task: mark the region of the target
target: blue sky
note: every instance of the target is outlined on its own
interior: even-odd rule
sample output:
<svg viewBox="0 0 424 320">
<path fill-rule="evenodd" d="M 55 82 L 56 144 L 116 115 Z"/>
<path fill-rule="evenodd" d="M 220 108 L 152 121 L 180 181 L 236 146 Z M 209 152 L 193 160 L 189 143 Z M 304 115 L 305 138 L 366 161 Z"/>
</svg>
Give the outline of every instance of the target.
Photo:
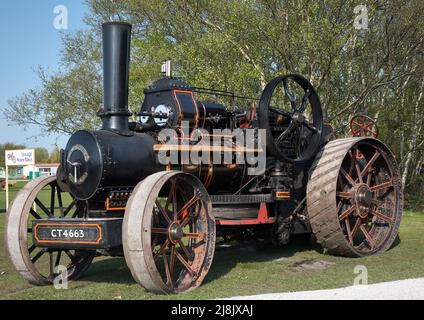
<svg viewBox="0 0 424 320">
<path fill-rule="evenodd" d="M 51 152 L 56 142 L 62 149 L 65 145 L 68 137 L 61 135 L 40 136 L 41 132 L 35 125 L 26 131 L 21 127 L 11 125 L 4 118 L 3 111 L 9 99 L 22 94 L 29 89 L 40 87 L 40 82 L 34 71 L 39 65 L 54 73 L 58 68 L 59 54 L 62 47 L 61 40 L 61 32 L 71 32 L 84 27 L 83 18 L 88 9 L 83 0 L 0 0 L 0 129 L 0 143 L 8 142 L 23 143 L 30 147 L 45 147 Z M 53 23 L 56 16 L 53 9 L 58 5 L 65 5 L 68 12 L 68 29 L 60 31 L 54 28 Z"/>
</svg>

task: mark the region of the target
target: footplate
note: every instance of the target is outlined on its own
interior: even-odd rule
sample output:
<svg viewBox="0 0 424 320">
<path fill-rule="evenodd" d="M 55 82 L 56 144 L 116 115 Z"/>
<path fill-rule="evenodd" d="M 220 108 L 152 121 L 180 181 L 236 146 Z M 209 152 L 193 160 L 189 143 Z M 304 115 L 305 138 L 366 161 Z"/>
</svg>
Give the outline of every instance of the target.
<svg viewBox="0 0 424 320">
<path fill-rule="evenodd" d="M 36 246 L 41 247 L 55 248 L 74 249 L 108 249 L 120 246 L 122 245 L 122 218 L 108 219 L 45 219 L 35 220 L 32 222 L 33 234 L 33 241 Z"/>
</svg>

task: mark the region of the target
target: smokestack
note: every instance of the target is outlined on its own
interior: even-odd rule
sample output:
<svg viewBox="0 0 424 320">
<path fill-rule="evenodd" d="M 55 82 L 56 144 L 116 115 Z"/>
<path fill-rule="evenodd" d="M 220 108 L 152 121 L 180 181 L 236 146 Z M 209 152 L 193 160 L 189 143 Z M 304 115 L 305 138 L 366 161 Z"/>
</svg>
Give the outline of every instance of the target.
<svg viewBox="0 0 424 320">
<path fill-rule="evenodd" d="M 132 115 L 128 110 L 128 92 L 130 47 L 131 31 L 132 25 L 122 22 L 109 22 L 102 25 L 103 37 L 103 110 L 98 114 L 102 119 L 102 129 L 111 130 L 124 135 L 131 135 L 128 125 L 128 117 Z"/>
</svg>

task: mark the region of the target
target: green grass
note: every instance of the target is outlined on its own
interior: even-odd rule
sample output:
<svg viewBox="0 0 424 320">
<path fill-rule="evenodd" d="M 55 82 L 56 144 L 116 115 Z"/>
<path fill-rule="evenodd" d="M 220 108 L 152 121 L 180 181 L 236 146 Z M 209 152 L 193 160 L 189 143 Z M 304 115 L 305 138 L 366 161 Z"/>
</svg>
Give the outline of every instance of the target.
<svg viewBox="0 0 424 320">
<path fill-rule="evenodd" d="M 352 285 L 355 275 L 353 271 L 356 265 L 365 265 L 368 269 L 369 283 L 373 283 L 424 276 L 424 269 L 422 265 L 424 261 L 424 214 L 405 212 L 400 231 L 400 242 L 389 251 L 381 255 L 359 259 L 336 257 L 322 254 L 322 250 L 318 246 L 312 245 L 293 244 L 281 249 L 264 246 L 221 248 L 217 249 L 212 267 L 202 286 L 195 290 L 185 294 L 165 296 L 148 293 L 139 285 L 134 282 L 123 258 L 97 258 L 81 280 L 70 282 L 68 290 L 57 290 L 52 287 L 36 287 L 28 284 L 14 271 L 7 258 L 3 242 L 4 214 L 0 214 L 0 299 L 202 299 L 219 298 L 239 295 L 333 288 Z M 297 263 L 306 260 L 325 260 L 334 264 L 323 270 L 299 270 L 293 267 Z"/>
<path fill-rule="evenodd" d="M 10 187 L 9 188 L 9 204 L 11 203 L 14 198 L 16 194 L 26 183 L 25 181 L 18 181 L 14 186 Z M 0 189 L 0 213 L 2 213 L 6 211 L 6 191 Z"/>
</svg>

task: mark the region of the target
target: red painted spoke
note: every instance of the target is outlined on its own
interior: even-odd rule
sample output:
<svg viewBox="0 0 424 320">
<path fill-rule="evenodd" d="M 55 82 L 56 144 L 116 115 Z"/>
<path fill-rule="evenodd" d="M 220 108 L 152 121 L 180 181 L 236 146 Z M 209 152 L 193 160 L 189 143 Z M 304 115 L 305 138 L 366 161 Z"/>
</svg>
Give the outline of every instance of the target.
<svg viewBox="0 0 424 320">
<path fill-rule="evenodd" d="M 355 166 L 357 175 L 359 183 L 363 183 L 363 181 L 360 169 L 358 164 L 356 161 Z"/>
<path fill-rule="evenodd" d="M 373 215 L 389 223 L 390 224 L 394 223 L 393 222 L 393 218 L 385 215 L 380 212 L 371 209 L 370 212 Z"/>
<path fill-rule="evenodd" d="M 361 225 L 360 228 L 368 242 L 371 247 L 372 250 L 375 246 L 374 241 L 372 237 L 368 231 L 366 229 L 364 225 Z"/>
<path fill-rule="evenodd" d="M 352 230 L 351 234 L 352 240 L 353 238 L 361 225 L 361 218 L 358 217 Z"/>
<path fill-rule="evenodd" d="M 167 255 L 163 255 L 163 260 L 165 271 L 167 281 L 166 283 L 172 288 L 173 288 L 173 284 L 172 275 L 171 275 L 168 263 L 166 256 Z"/>
<path fill-rule="evenodd" d="M 173 220 L 174 222 L 177 221 L 178 217 L 177 199 L 176 192 L 176 184 L 173 189 L 172 199 L 173 207 Z"/>
<path fill-rule="evenodd" d="M 185 218 L 184 218 L 180 224 L 181 229 L 182 228 L 188 224 L 188 222 L 194 217 L 190 214 L 187 214 Z"/>
<path fill-rule="evenodd" d="M 339 213 L 343 205 L 343 201 L 339 201 L 339 203 L 336 210 L 337 214 Z"/>
<path fill-rule="evenodd" d="M 165 219 L 168 223 L 169 224 L 173 223 L 172 222 L 170 218 L 165 210 L 161 205 L 157 199 L 155 202 L 155 203 L 161 213 Z"/>
<path fill-rule="evenodd" d="M 364 176 L 372 167 L 372 166 L 377 159 L 380 155 L 381 154 L 377 151 L 376 150 L 373 156 L 368 162 L 364 169 L 362 170 L 361 175 L 362 176 Z"/>
<path fill-rule="evenodd" d="M 188 259 L 190 260 L 191 255 L 189 251 L 186 246 L 185 246 L 181 240 L 178 241 L 178 242 L 180 246 L 185 254 L 187 258 Z"/>
<path fill-rule="evenodd" d="M 345 219 L 346 231 L 347 231 L 348 239 L 351 245 L 353 245 L 353 241 L 350 225 L 349 219 Z"/>
<path fill-rule="evenodd" d="M 154 256 L 154 260 L 156 261 L 158 257 L 162 255 L 165 251 L 169 243 L 169 241 L 167 238 L 164 243 L 162 245 L 159 250 Z"/>
<path fill-rule="evenodd" d="M 183 233 L 184 238 L 185 237 L 199 239 L 203 239 L 204 237 L 204 233 Z"/>
<path fill-rule="evenodd" d="M 336 194 L 338 197 L 348 199 L 353 198 L 354 194 L 351 192 L 337 192 Z"/>
<path fill-rule="evenodd" d="M 162 234 L 168 234 L 168 229 L 164 228 L 151 228 L 151 233 Z"/>
<path fill-rule="evenodd" d="M 370 188 L 371 191 L 374 192 L 390 187 L 393 185 L 392 180 L 388 180 L 390 181 L 387 181 L 383 183 L 376 185 Z"/>
<path fill-rule="evenodd" d="M 174 244 L 171 249 L 170 258 L 170 268 L 169 266 L 170 270 L 169 270 L 172 277 L 173 274 L 175 262 L 176 250 L 176 248 Z"/>
<path fill-rule="evenodd" d="M 199 198 L 198 198 L 196 194 L 178 211 L 177 218 L 181 216 L 183 212 L 187 210 L 198 201 Z"/>
<path fill-rule="evenodd" d="M 176 251 L 176 256 L 181 263 L 187 270 L 191 276 L 194 276 L 194 272 L 191 268 L 191 267 L 188 262 L 184 260 L 184 259 L 178 251 Z"/>
<path fill-rule="evenodd" d="M 171 187 L 168 195 L 166 204 L 165 205 L 165 210 L 168 211 L 169 209 L 169 205 L 171 201 L 173 198 L 174 193 L 176 186 L 175 180 L 172 180 L 171 183 Z"/>
<path fill-rule="evenodd" d="M 348 175 L 346 171 L 342 168 L 340 168 L 340 171 L 345 178 L 352 186 L 356 186 L 356 182 L 354 181 L 350 175 Z"/>
<path fill-rule="evenodd" d="M 353 212 L 357 209 L 356 206 L 352 206 L 352 207 L 344 211 L 339 217 L 339 221 L 343 221 L 341 220 L 345 219 Z"/>
</svg>

